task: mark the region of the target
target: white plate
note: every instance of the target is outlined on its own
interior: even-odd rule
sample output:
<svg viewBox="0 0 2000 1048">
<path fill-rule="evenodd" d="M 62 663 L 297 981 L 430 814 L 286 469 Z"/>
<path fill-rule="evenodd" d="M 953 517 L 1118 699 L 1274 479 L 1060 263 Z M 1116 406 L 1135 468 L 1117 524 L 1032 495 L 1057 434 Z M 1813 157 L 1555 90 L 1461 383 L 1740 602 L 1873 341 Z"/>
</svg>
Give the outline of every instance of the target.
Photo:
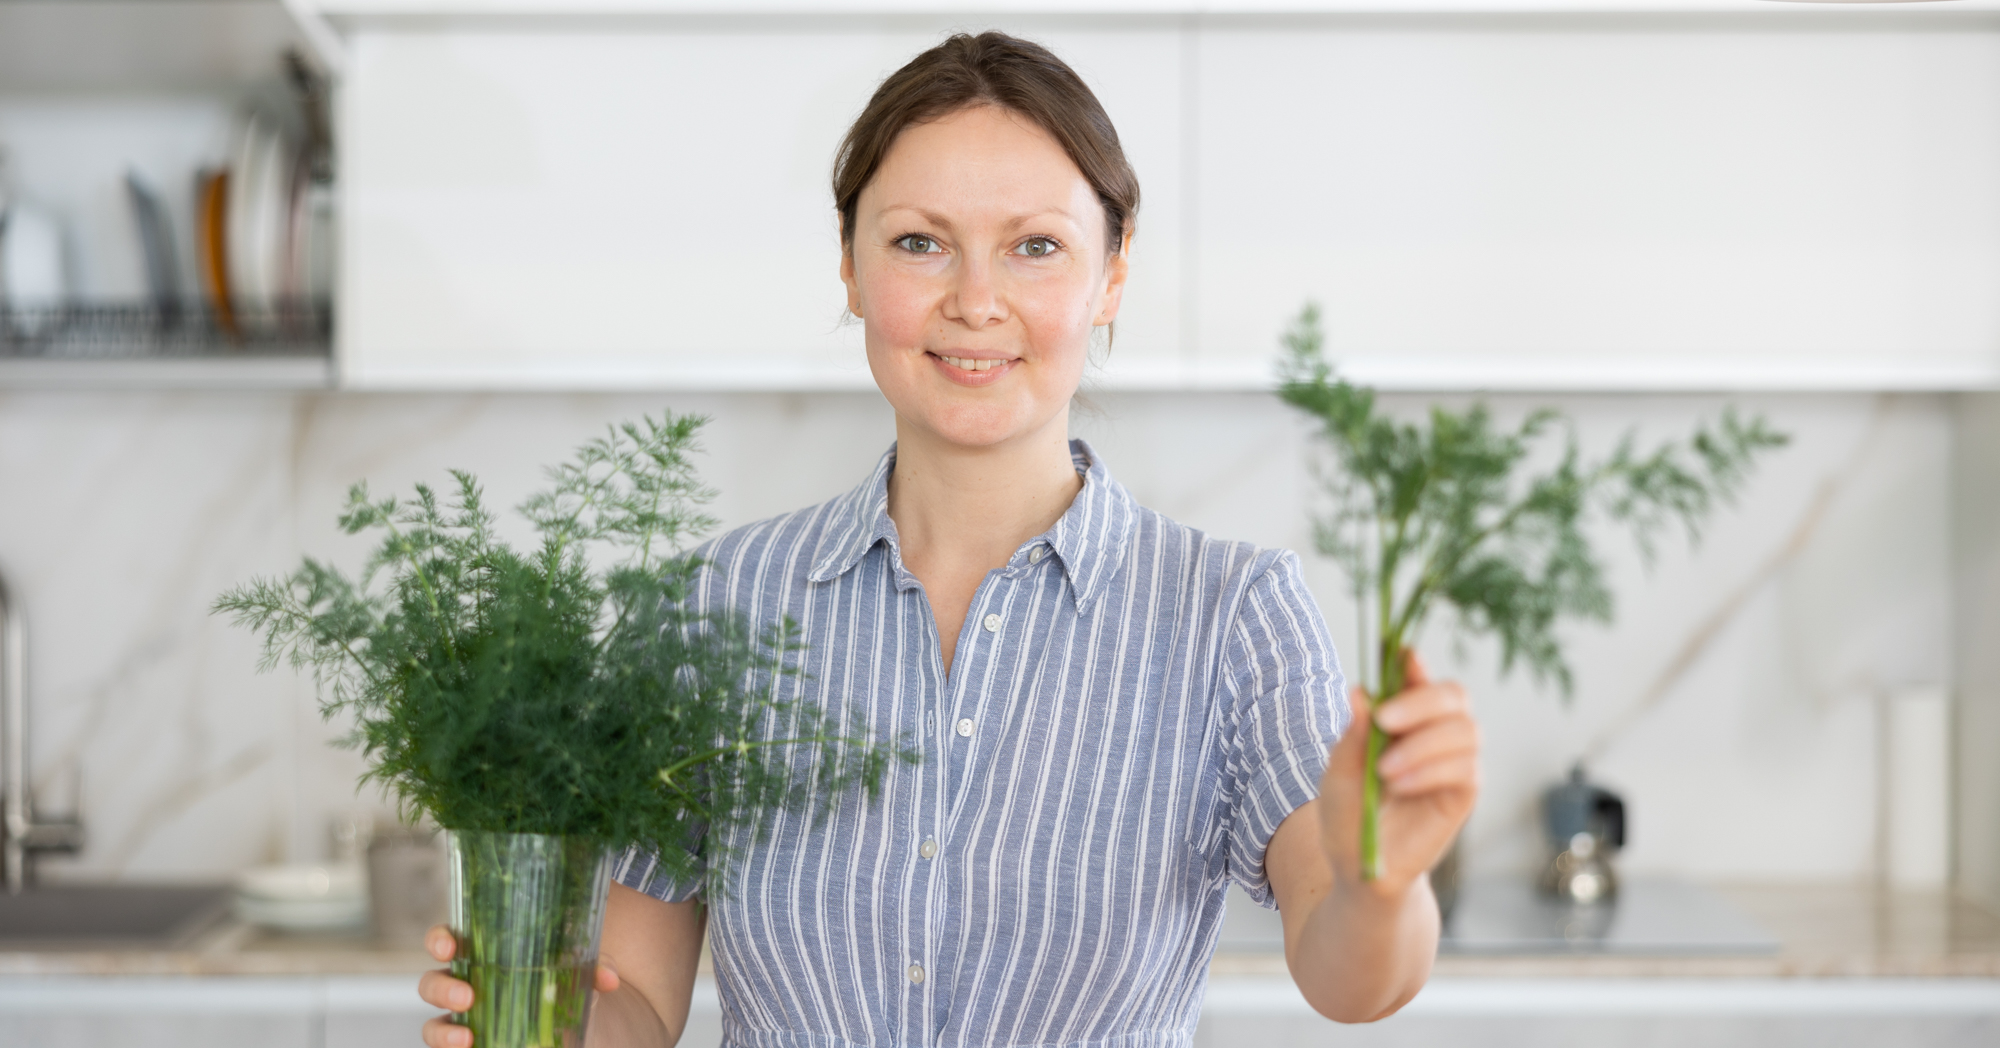
<svg viewBox="0 0 2000 1048">
<path fill-rule="evenodd" d="M 231 152 L 225 234 L 227 266 L 235 305 L 254 317 L 272 307 L 283 292 L 290 224 L 292 167 L 288 148 L 276 124 L 252 112 L 239 125 Z"/>
<path fill-rule="evenodd" d="M 336 898 L 317 900 L 272 900 L 239 894 L 235 901 L 235 914 L 242 921 L 260 926 L 291 931 L 331 930 L 356 928 L 368 923 L 368 906 L 366 898 Z"/>
<path fill-rule="evenodd" d="M 290 222 L 292 178 L 289 150 L 282 136 L 273 125 L 265 123 L 259 147 L 262 155 L 255 167 L 258 180 L 253 192 L 252 264 L 262 307 L 271 309 L 285 292 L 284 275 Z"/>
<path fill-rule="evenodd" d="M 227 174 L 223 229 L 224 260 L 232 303 L 239 308 L 251 308 L 262 300 L 262 289 L 256 280 L 253 207 L 254 186 L 261 180 L 256 167 L 265 154 L 259 147 L 262 135 L 260 118 L 252 114 L 244 117 L 234 131 Z"/>
<path fill-rule="evenodd" d="M 327 865 L 281 865 L 252 868 L 238 875 L 236 884 L 239 895 L 279 902 L 366 899 L 366 879 L 358 864 Z"/>
<path fill-rule="evenodd" d="M 249 923 L 285 930 L 325 930 L 356 927 L 368 921 L 368 903 L 365 877 L 358 865 L 287 865 L 260 867 L 244 871 L 237 877 L 236 916 Z"/>
</svg>

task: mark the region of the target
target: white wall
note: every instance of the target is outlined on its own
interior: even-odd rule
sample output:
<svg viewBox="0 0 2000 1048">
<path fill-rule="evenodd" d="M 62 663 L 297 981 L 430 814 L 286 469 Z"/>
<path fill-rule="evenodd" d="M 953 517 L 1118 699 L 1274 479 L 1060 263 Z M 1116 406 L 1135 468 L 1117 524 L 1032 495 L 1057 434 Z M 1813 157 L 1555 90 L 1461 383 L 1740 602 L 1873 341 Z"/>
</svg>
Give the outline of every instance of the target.
<svg viewBox="0 0 2000 1048">
<path fill-rule="evenodd" d="M 1995 740 L 2000 738 L 2000 626 L 2000 395 L 1980 394 L 1958 397 L 1954 453 L 1953 578 L 1955 589 L 1957 792 L 1958 841 L 1956 879 L 1964 893 L 2000 909 L 2000 762 L 1994 761 Z"/>
<path fill-rule="evenodd" d="M 151 876 L 217 874 L 262 859 L 319 855 L 329 814 L 354 804 L 355 756 L 322 747 L 336 729 L 319 723 L 307 687 L 285 674 L 256 676 L 253 640 L 205 613 L 216 593 L 255 574 L 285 571 L 301 553 L 353 558 L 359 549 L 332 525 L 345 486 L 360 478 L 389 491 L 461 466 L 481 475 L 496 505 L 512 505 L 539 483 L 539 470 L 606 423 L 665 406 L 714 414 L 704 475 L 723 490 L 715 509 L 731 525 L 829 497 L 862 479 L 892 435 L 889 413 L 875 393 L 686 395 L 176 394 L 0 393 L 0 560 L 29 617 L 36 781 L 49 807 L 66 809 L 79 767 L 92 845 L 69 874 Z M 1434 660 L 1467 679 L 1487 731 L 1486 792 L 1469 837 L 1476 867 L 1525 868 L 1535 857 L 1534 796 L 1653 687 L 1693 637 L 1713 632 L 1657 706 L 1603 745 L 1598 774 L 1627 795 L 1634 827 L 1628 869 L 1739 879 L 1853 879 L 1872 863 L 1873 692 L 1950 678 L 1949 405 L 1933 396 L 1782 395 L 1747 399 L 1798 439 L 1757 478 L 1739 508 L 1718 516 L 1697 556 L 1671 546 L 1649 575 L 1621 543 L 1609 543 L 1621 602 L 1618 626 L 1569 630 L 1579 689 L 1571 708 L 1519 678 L 1498 682 L 1485 646 L 1469 645 L 1460 663 L 1446 634 L 1425 638 Z M 1305 429 L 1268 395 L 1101 393 L 1075 424 L 1144 503 L 1216 534 L 1306 549 Z M 1601 448 L 1634 423 L 1649 437 L 1680 433 L 1723 403 L 1709 396 L 1569 397 L 1499 399 L 1503 414 L 1550 401 L 1573 413 L 1589 446 Z M 1337 569 L 1310 557 L 1310 578 L 1344 646 L 1353 624 Z M 1420 410 L 1426 398 L 1396 397 L 1398 410 Z"/>
</svg>

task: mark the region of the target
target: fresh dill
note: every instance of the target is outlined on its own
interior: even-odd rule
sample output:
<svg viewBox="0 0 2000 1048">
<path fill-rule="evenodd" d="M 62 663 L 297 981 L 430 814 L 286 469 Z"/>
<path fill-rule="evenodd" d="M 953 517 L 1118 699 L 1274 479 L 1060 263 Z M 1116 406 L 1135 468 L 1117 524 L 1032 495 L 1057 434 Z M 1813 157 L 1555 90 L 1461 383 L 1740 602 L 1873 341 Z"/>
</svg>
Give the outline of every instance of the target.
<svg viewBox="0 0 2000 1048">
<path fill-rule="evenodd" d="M 755 830 L 759 814 L 775 806 L 799 806 L 857 785 L 876 792 L 891 761 L 917 759 L 905 748 L 834 734 L 828 712 L 810 701 L 778 698 L 801 642 L 789 621 L 758 627 L 726 612 L 692 610 L 687 599 L 703 564 L 683 547 L 716 525 L 700 508 L 715 494 L 700 482 L 690 458 L 704 418 L 669 414 L 613 427 L 547 473 L 551 484 L 518 508 L 540 537 L 538 548 L 520 553 L 498 539 L 476 478 L 456 470 L 448 495 L 418 484 L 413 499 L 373 498 L 363 483 L 353 486 L 339 521 L 345 533 L 381 536 L 357 580 L 311 557 L 289 576 L 254 580 L 219 597 L 212 609 L 263 636 L 262 671 L 284 663 L 313 676 L 325 717 L 352 714 L 356 728 L 343 743 L 361 749 L 369 762 L 363 781 L 381 783 L 396 797 L 407 819 L 425 812 L 447 829 L 577 836 L 654 851 L 669 877 L 698 877 L 734 826 Z M 590 570 L 589 550 L 623 554 L 609 570 Z"/>
<path fill-rule="evenodd" d="M 1539 681 L 1556 683 L 1567 698 L 1574 683 L 1555 628 L 1565 617 L 1610 622 L 1614 600 L 1584 527 L 1593 513 L 1625 526 L 1649 563 L 1662 532 L 1677 526 L 1692 544 L 1715 505 L 1732 500 L 1760 455 L 1789 442 L 1760 416 L 1745 420 L 1730 408 L 1713 424 L 1701 424 L 1685 443 L 1667 442 L 1643 452 L 1629 432 L 1606 459 L 1585 463 L 1568 420 L 1552 409 L 1536 410 L 1511 430 L 1497 425 L 1483 402 L 1457 412 L 1433 405 L 1425 424 L 1398 422 L 1377 408 L 1374 392 L 1339 379 L 1325 357 L 1317 306 L 1307 305 L 1284 337 L 1280 397 L 1313 418 L 1333 459 L 1321 478 L 1331 509 L 1314 521 L 1316 548 L 1343 565 L 1374 628 L 1372 696 L 1392 697 L 1403 690 L 1406 650 L 1437 607 L 1450 605 L 1461 631 L 1498 639 L 1503 673 L 1524 662 Z M 1376 873 L 1380 785 L 1374 764 L 1387 738 L 1378 729 L 1371 733 L 1364 793 L 1362 859 L 1366 875 Z M 1559 432 L 1566 440 L 1551 469 L 1517 477 L 1524 463 Z"/>
</svg>

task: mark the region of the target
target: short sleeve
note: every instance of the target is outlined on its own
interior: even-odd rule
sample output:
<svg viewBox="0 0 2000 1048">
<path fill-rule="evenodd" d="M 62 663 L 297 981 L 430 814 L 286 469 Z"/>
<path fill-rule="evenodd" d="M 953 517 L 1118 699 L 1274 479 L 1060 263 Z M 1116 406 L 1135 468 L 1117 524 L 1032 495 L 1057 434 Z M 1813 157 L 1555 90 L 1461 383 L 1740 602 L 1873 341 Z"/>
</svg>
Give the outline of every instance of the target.
<svg viewBox="0 0 2000 1048">
<path fill-rule="evenodd" d="M 698 874 L 684 879 L 671 877 L 660 864 L 657 855 L 638 847 L 627 848 L 614 862 L 612 877 L 616 882 L 665 902 L 685 902 L 699 895 L 703 886 L 703 878 Z"/>
<path fill-rule="evenodd" d="M 1222 686 L 1231 703 L 1225 746 L 1227 874 L 1259 905 L 1274 907 L 1265 867 L 1266 850 L 1277 827 L 1297 808 L 1316 797 L 1330 750 L 1351 720 L 1344 680 L 1329 630 L 1305 582 L 1297 554 L 1281 552 L 1249 586 L 1225 642 Z"/>
</svg>

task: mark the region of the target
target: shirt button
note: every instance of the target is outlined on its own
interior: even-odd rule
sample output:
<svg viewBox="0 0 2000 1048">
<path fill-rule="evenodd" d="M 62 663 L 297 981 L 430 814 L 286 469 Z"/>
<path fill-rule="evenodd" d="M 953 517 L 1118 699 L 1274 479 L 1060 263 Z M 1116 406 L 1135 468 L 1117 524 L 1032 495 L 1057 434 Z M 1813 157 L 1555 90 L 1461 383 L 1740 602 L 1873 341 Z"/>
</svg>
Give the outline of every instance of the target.
<svg viewBox="0 0 2000 1048">
<path fill-rule="evenodd" d="M 936 841 L 932 838 L 926 838 L 920 846 L 919 853 L 923 858 L 928 859 L 933 858 L 939 850 Z"/>
<path fill-rule="evenodd" d="M 957 722 L 956 729 L 958 735 L 962 737 L 970 737 L 973 732 L 973 721 L 970 719 L 962 719 Z"/>
<path fill-rule="evenodd" d="M 1037 564 L 1047 554 L 1047 547 L 1038 545 L 1029 552 L 1028 559 L 1031 564 Z"/>
<path fill-rule="evenodd" d="M 925 973 L 924 969 L 920 964 L 912 963 L 907 970 L 910 981 L 914 984 L 923 984 L 925 977 Z"/>
<path fill-rule="evenodd" d="M 997 614 L 988 614 L 983 620 L 984 628 L 989 632 L 997 632 L 1001 624 L 1001 617 Z"/>
</svg>

